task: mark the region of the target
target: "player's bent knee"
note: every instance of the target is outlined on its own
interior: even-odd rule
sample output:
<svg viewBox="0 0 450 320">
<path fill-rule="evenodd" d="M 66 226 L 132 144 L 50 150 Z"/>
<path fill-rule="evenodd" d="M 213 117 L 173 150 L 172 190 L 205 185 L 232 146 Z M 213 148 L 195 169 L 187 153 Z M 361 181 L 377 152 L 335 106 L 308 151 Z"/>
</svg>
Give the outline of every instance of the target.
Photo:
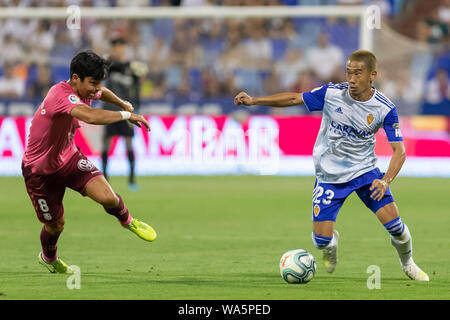
<svg viewBox="0 0 450 320">
<path fill-rule="evenodd" d="M 395 203 L 396 202 L 392 202 L 382 207 L 377 211 L 376 210 L 376 215 L 380 222 L 384 225 L 395 219 L 399 217 L 399 212 L 398 208 Z"/>
<path fill-rule="evenodd" d="M 49 232 L 51 234 L 57 234 L 61 233 L 64 229 L 65 220 L 61 220 L 53 223 L 45 224 L 45 227 L 48 233 Z"/>
</svg>

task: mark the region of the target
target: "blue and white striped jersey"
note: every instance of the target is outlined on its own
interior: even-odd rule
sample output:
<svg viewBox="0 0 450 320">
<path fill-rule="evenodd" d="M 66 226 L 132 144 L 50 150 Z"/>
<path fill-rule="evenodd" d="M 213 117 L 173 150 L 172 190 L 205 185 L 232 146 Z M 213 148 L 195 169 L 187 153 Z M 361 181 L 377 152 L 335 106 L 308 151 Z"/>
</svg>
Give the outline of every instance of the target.
<svg viewBox="0 0 450 320">
<path fill-rule="evenodd" d="M 374 150 L 376 141 L 375 135 L 378 130 L 383 127 L 390 142 L 403 141 L 399 126 L 398 116 L 395 105 L 381 93 L 374 88 L 374 94 L 369 100 L 362 102 L 354 99 L 350 96 L 347 82 L 338 84 L 331 83 L 304 93 L 303 98 L 305 104 L 309 111 L 322 111 L 323 115 L 320 129 L 314 147 L 313 156 L 316 174 L 319 182 L 330 183 L 342 183 L 347 182 L 375 168 L 377 160 Z"/>
</svg>

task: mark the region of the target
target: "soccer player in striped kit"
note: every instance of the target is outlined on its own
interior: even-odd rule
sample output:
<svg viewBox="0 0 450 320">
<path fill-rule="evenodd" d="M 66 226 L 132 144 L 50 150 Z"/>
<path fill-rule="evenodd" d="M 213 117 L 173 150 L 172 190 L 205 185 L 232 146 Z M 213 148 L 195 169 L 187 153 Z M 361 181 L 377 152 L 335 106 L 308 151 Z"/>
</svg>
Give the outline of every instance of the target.
<svg viewBox="0 0 450 320">
<path fill-rule="evenodd" d="M 389 187 L 404 163 L 406 156 L 395 105 L 372 85 L 377 73 L 377 60 L 372 52 L 365 50 L 357 50 L 351 54 L 346 64 L 346 72 L 347 82 L 336 84 L 331 83 L 303 93 L 283 93 L 262 97 L 252 97 L 243 91 L 234 98 L 235 105 L 265 105 L 275 107 L 285 107 L 304 104 L 309 111 L 322 111 L 322 121 L 313 152 L 313 157 L 316 174 L 316 180 L 313 193 L 312 213 L 313 229 L 312 237 L 315 247 L 323 251 L 324 266 L 327 272 L 331 273 L 335 270 L 337 262 L 337 251 L 339 234 L 334 227 L 337 215 L 346 198 L 354 191 L 364 203 L 376 216 L 390 234 L 391 243 L 397 251 L 402 269 L 409 278 L 420 281 L 429 281 L 429 276 L 414 263 L 412 256 L 412 238 L 407 226 L 401 219 Z M 375 134 L 382 126 L 385 131 L 393 153 L 387 172 L 383 174 L 376 166 L 377 159 L 374 151 L 375 145 Z"/>
<path fill-rule="evenodd" d="M 70 80 L 61 82 L 53 86 L 35 113 L 31 124 L 27 147 L 22 160 L 22 170 L 27 190 L 39 220 L 44 224 L 40 234 L 42 249 L 38 256 L 38 261 L 53 273 L 73 273 L 70 267 L 57 256 L 57 242 L 64 228 L 65 221 L 63 204 L 64 190 L 68 187 L 93 200 L 102 206 L 107 213 L 117 218 L 121 225 L 145 241 L 154 241 L 157 236 L 152 227 L 132 217 L 119 194 L 115 193 L 103 175 L 84 155 L 74 144 L 74 134 L 80 126 L 80 121 L 97 125 L 114 123 L 123 120 L 128 120 L 139 127 L 143 125 L 150 130 L 147 120 L 140 115 L 134 114 L 132 105 L 116 96 L 113 92 L 102 86 L 102 80 L 107 76 L 108 63 L 92 51 L 79 52 L 72 60 L 70 68 Z M 95 98 L 118 105 L 124 111 L 113 111 L 90 108 L 91 103 Z"/>
</svg>

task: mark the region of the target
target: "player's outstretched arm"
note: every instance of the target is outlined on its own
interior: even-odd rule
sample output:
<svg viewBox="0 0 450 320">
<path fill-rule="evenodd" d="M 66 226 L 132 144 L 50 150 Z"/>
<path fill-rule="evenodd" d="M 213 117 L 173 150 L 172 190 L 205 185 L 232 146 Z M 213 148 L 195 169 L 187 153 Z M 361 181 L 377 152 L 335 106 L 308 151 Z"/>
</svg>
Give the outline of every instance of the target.
<svg viewBox="0 0 450 320">
<path fill-rule="evenodd" d="M 404 143 L 400 141 L 398 142 L 390 142 L 390 145 L 393 151 L 393 155 L 392 157 L 387 171 L 383 178 L 383 180 L 387 182 L 389 184 L 392 182 L 399 172 L 403 164 L 406 159 L 406 154 L 404 144 Z"/>
<path fill-rule="evenodd" d="M 114 104 L 121 108 L 125 111 L 131 112 L 135 111 L 131 103 L 125 100 L 123 100 L 116 95 L 109 89 L 105 87 L 102 87 L 101 92 L 102 93 L 100 99 L 102 101 Z"/>
<path fill-rule="evenodd" d="M 280 93 L 268 96 L 258 97 L 252 97 L 248 95 L 248 94 L 244 92 L 240 92 L 239 94 L 235 96 L 234 101 L 235 105 L 244 105 L 248 106 L 255 105 L 262 105 L 274 107 L 285 107 L 298 105 L 303 104 L 303 100 L 302 93 L 294 93 L 292 92 Z"/>
<path fill-rule="evenodd" d="M 90 124 L 101 125 L 109 124 L 123 120 L 128 120 L 139 127 L 143 124 L 148 131 L 150 131 L 150 127 L 146 119 L 141 115 L 136 114 L 125 111 L 113 111 L 101 109 L 94 109 L 86 105 L 79 105 L 72 108 L 71 113 L 72 116 L 82 121 Z"/>
<path fill-rule="evenodd" d="M 404 143 L 400 141 L 398 142 L 389 142 L 393 150 L 393 154 L 387 171 L 382 179 L 375 179 L 372 184 L 370 190 L 372 191 L 371 198 L 379 201 L 382 199 L 390 183 L 392 182 L 399 172 L 406 158 Z"/>
</svg>

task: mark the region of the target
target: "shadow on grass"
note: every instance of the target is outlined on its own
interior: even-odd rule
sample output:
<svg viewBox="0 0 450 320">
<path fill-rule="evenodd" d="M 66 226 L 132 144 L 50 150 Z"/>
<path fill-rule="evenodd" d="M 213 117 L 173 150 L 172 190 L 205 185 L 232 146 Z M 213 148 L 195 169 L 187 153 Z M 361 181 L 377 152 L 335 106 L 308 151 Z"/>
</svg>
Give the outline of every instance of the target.
<svg viewBox="0 0 450 320">
<path fill-rule="evenodd" d="M 225 287 L 230 286 L 234 287 L 239 286 L 247 286 L 260 285 L 263 283 L 270 284 L 273 280 L 278 281 L 279 277 L 272 275 L 274 274 L 265 273 L 257 275 L 251 275 L 251 277 L 247 274 L 231 274 L 223 275 L 222 279 L 219 281 L 220 275 L 215 275 L 210 277 L 186 276 L 163 275 L 156 273 L 138 273 L 140 274 L 126 272 L 128 273 L 112 273 L 108 274 L 100 273 L 94 273 L 84 274 L 82 277 L 88 281 L 98 284 L 102 283 L 106 284 L 113 283 L 117 285 L 122 284 L 134 285 L 135 284 L 145 284 L 176 285 L 219 287 Z M 243 277 L 252 278 L 257 278 L 261 281 L 243 281 Z"/>
</svg>

